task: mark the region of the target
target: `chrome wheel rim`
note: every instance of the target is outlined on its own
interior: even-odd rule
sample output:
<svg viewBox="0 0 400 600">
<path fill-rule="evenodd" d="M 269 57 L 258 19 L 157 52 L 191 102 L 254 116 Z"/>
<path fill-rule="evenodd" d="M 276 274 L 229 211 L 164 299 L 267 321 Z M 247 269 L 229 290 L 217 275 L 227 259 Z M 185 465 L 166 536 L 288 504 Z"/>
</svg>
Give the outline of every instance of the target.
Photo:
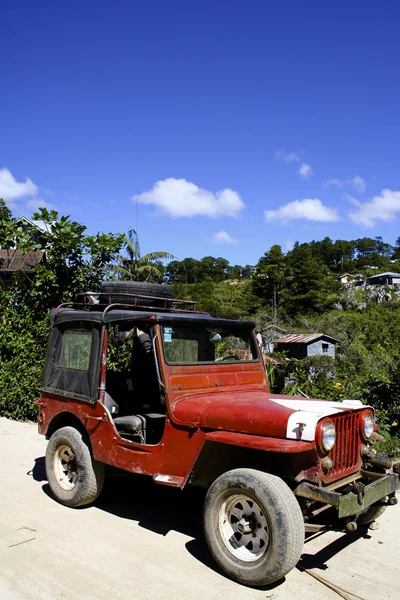
<svg viewBox="0 0 400 600">
<path fill-rule="evenodd" d="M 63 444 L 58 447 L 54 456 L 54 472 L 58 483 L 63 490 L 70 491 L 75 487 L 78 479 L 78 463 L 75 454 L 69 445 Z"/>
<path fill-rule="evenodd" d="M 257 561 L 264 555 L 267 550 L 269 541 L 269 533 L 268 522 L 263 510 L 257 502 L 250 496 L 243 494 L 236 494 L 224 499 L 221 503 L 219 511 L 219 529 L 223 542 L 231 553 L 238 559 L 248 563 Z"/>
</svg>

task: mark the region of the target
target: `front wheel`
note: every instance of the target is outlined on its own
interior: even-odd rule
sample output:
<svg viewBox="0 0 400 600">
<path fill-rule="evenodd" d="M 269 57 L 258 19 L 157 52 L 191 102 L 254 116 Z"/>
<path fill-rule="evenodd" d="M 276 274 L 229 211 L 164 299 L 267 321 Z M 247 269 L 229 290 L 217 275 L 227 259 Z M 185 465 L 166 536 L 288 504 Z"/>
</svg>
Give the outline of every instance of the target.
<svg viewBox="0 0 400 600">
<path fill-rule="evenodd" d="M 93 459 L 90 449 L 88 440 L 75 427 L 67 426 L 56 431 L 51 437 L 47 446 L 45 462 L 47 479 L 51 490 L 56 499 L 62 504 L 73 507 L 82 506 L 94 502 L 102 490 L 104 479 L 104 465 Z"/>
<path fill-rule="evenodd" d="M 289 487 L 278 477 L 252 469 L 236 469 L 223 474 L 213 483 L 208 492 L 204 503 L 203 523 L 206 540 L 214 558 L 221 568 L 233 579 L 248 586 L 264 586 L 279 580 L 295 567 L 302 553 L 304 541 L 304 523 L 299 504 Z"/>
</svg>

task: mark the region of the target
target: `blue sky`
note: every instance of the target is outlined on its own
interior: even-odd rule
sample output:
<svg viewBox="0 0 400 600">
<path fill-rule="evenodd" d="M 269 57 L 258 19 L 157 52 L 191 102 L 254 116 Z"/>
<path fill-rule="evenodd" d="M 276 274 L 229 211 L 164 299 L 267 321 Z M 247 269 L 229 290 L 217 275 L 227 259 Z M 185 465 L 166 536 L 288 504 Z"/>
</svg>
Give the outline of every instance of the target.
<svg viewBox="0 0 400 600">
<path fill-rule="evenodd" d="M 394 0 L 280 2 L 221 0 L 186 1 L 181 0 L 69 2 L 6 0 L 2 3 L 0 49 L 2 82 L 0 98 L 0 192 L 16 214 L 29 214 L 35 206 L 45 203 L 87 225 L 89 231 L 125 231 L 136 226 L 136 205 L 142 252 L 165 249 L 178 257 L 226 256 L 232 263 L 253 264 L 275 242 L 287 250 L 294 241 L 308 241 L 325 237 L 348 239 L 379 235 L 392 244 L 399 235 L 400 187 L 399 149 L 400 118 L 399 37 L 400 4 Z"/>
</svg>

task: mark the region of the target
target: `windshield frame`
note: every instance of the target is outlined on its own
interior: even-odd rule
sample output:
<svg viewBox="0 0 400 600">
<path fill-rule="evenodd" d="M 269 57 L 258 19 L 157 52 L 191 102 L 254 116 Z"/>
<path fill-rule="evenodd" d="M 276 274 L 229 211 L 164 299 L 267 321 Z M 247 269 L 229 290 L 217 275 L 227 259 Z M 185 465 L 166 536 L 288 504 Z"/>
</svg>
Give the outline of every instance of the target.
<svg viewBox="0 0 400 600">
<path fill-rule="evenodd" d="M 236 322 L 232 322 L 233 329 L 242 329 L 249 334 L 249 347 L 251 350 L 255 349 L 256 358 L 240 360 L 234 359 L 207 361 L 185 362 L 171 362 L 167 360 L 166 349 L 164 338 L 164 326 L 170 326 L 183 329 L 186 327 L 196 329 L 196 328 L 203 329 L 213 324 L 211 323 L 188 323 L 187 325 L 181 322 L 160 323 L 160 339 L 162 350 L 163 359 L 168 366 L 175 367 L 189 367 L 206 365 L 209 366 L 211 365 L 216 366 L 229 365 L 256 364 L 260 362 L 261 356 L 260 349 L 254 333 L 254 329 L 250 328 L 246 325 L 240 325 Z M 215 325 L 218 329 L 219 324 L 215 323 Z"/>
</svg>

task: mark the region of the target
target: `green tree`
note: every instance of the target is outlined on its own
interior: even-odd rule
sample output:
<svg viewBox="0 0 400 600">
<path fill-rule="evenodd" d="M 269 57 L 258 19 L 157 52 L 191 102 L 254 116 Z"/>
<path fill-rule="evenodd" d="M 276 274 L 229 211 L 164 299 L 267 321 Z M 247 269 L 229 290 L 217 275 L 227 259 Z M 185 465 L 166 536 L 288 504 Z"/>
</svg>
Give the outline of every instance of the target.
<svg viewBox="0 0 400 600">
<path fill-rule="evenodd" d="M 118 263 L 114 268 L 121 279 L 133 281 L 151 281 L 155 282 L 159 281 L 163 278 L 164 272 L 162 260 L 174 258 L 172 254 L 164 251 L 158 251 L 149 253 L 141 257 L 139 238 L 137 232 L 132 228 L 124 238 L 124 248 L 127 255 L 118 257 Z"/>
<path fill-rule="evenodd" d="M 88 236 L 85 227 L 65 216 L 59 217 L 58 212 L 42 209 L 32 217 L 43 222 L 43 232 L 40 237 L 42 246 L 45 250 L 45 258 L 41 264 L 26 272 L 15 271 L 11 286 L 0 283 L 0 386 L 2 390 L 0 401 L 0 414 L 8 417 L 19 418 L 35 418 L 36 410 L 33 403 L 38 397 L 42 370 L 44 364 L 49 326 L 48 310 L 64 301 L 72 300 L 77 292 L 97 289 L 104 278 L 108 276 L 110 265 L 114 262 L 123 242 L 123 235 L 100 233 Z M 34 248 L 36 229 L 22 228 L 2 202 L 0 208 L 0 239 L 2 244 L 17 243 L 19 250 L 28 251 Z"/>
<path fill-rule="evenodd" d="M 4 200 L 0 198 L 0 248 L 7 248 L 15 244 L 16 229 L 15 220 L 12 216 L 11 212 L 8 208 Z"/>
<path fill-rule="evenodd" d="M 372 238 L 365 237 L 363 238 L 357 239 L 355 244 L 355 248 L 359 256 L 368 256 L 377 252 L 379 245 L 376 240 Z"/>
<path fill-rule="evenodd" d="M 216 283 L 209 278 L 199 283 L 193 284 L 184 284 L 178 283 L 173 286 L 174 296 L 180 299 L 193 300 L 198 303 L 197 310 L 207 312 L 216 317 L 236 319 L 243 319 L 250 318 L 257 310 L 261 308 L 261 300 L 254 294 L 252 289 L 251 280 L 241 280 L 237 282 L 228 280 L 218 283 Z"/>
<path fill-rule="evenodd" d="M 314 255 L 309 244 L 300 244 L 296 243 L 294 247 L 287 255 L 287 267 L 285 273 L 285 287 L 282 294 L 282 299 L 286 312 L 291 315 L 301 313 L 321 312 L 331 307 L 337 298 L 336 285 L 334 278 L 330 276 L 327 268 L 319 258 Z"/>
<path fill-rule="evenodd" d="M 335 266 L 337 271 L 352 271 L 355 267 L 354 259 L 355 245 L 355 241 L 339 240 L 334 241 L 333 247 L 333 251 Z"/>
<path fill-rule="evenodd" d="M 15 272 L 13 292 L 19 295 L 16 299 L 17 303 L 25 302 L 32 306 L 39 307 L 45 309 L 52 307 L 63 301 L 71 300 L 80 292 L 98 289 L 102 281 L 109 275 L 111 263 L 116 259 L 123 242 L 123 236 L 119 234 L 110 234 L 98 233 L 94 235 L 86 235 L 86 227 L 78 222 L 71 220 L 69 216 L 59 216 L 56 211 L 41 208 L 38 213 L 34 213 L 33 218 L 43 223 L 43 231 L 41 235 L 41 241 L 42 247 L 45 251 L 45 259 L 30 272 Z M 27 251 L 31 250 L 34 230 L 30 232 L 28 227 L 26 231 L 26 237 L 24 241 L 20 240 L 19 246 L 21 250 Z"/>
<path fill-rule="evenodd" d="M 391 258 L 394 260 L 399 260 L 400 258 L 400 237 L 397 237 Z"/>
<path fill-rule="evenodd" d="M 252 280 L 254 293 L 265 300 L 268 305 L 273 307 L 275 312 L 281 304 L 281 294 L 285 284 L 286 258 L 282 252 L 280 245 L 274 245 L 260 259 L 256 267 L 256 273 Z"/>
<path fill-rule="evenodd" d="M 174 260 L 167 265 L 165 269 L 166 282 L 172 285 L 176 283 L 186 283 L 190 284 L 199 283 L 208 279 L 216 283 L 222 282 L 227 279 L 238 279 L 244 276 L 245 269 L 237 264 L 233 267 L 229 265 L 229 261 L 222 257 L 206 256 L 199 260 L 188 257 L 181 261 Z"/>
</svg>

